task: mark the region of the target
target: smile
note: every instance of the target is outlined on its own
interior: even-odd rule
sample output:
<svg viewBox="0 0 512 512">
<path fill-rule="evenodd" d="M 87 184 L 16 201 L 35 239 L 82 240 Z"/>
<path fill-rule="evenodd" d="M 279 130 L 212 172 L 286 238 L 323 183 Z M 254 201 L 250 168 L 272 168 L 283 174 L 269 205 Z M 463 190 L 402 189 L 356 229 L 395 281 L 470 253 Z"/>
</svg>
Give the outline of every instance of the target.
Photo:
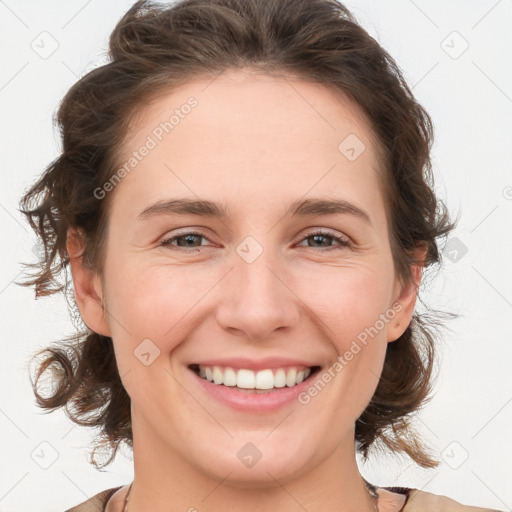
<svg viewBox="0 0 512 512">
<path fill-rule="evenodd" d="M 258 392 L 265 391 L 287 387 L 294 387 L 301 383 L 318 370 L 318 366 L 309 367 L 303 366 L 292 366 L 255 371 L 243 368 L 238 369 L 230 367 L 214 366 L 206 366 L 194 364 L 189 366 L 199 377 L 216 385 L 232 387 L 241 391 L 251 392 Z"/>
</svg>

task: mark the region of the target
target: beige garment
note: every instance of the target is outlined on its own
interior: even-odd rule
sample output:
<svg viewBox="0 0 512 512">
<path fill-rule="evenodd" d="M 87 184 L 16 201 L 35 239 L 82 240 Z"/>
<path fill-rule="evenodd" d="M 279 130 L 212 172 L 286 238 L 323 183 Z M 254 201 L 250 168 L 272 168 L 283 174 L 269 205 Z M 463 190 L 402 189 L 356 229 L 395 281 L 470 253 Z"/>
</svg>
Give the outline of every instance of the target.
<svg viewBox="0 0 512 512">
<path fill-rule="evenodd" d="M 427 511 L 446 512 L 504 512 L 494 509 L 484 508 L 464 505 L 448 497 L 437 495 L 424 491 L 414 489 L 411 492 L 406 505 L 403 510 L 403 512 L 423 512 Z"/>
<path fill-rule="evenodd" d="M 483 508 L 464 505 L 450 498 L 415 489 L 411 490 L 408 499 L 406 494 L 391 491 L 384 488 L 377 488 L 379 512 L 504 512 L 496 509 Z M 124 498 L 128 490 L 129 485 L 104 490 L 82 503 L 64 512 L 117 512 L 121 510 L 124 502 Z"/>
</svg>

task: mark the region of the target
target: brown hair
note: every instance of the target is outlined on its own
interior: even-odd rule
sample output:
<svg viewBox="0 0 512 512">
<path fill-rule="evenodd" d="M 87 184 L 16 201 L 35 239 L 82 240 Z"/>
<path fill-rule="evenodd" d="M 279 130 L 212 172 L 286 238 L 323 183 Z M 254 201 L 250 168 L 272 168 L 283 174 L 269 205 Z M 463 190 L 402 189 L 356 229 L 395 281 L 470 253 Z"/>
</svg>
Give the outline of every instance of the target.
<svg viewBox="0 0 512 512">
<path fill-rule="evenodd" d="M 430 155 L 433 133 L 432 121 L 426 111 L 418 104 L 392 57 L 358 24 L 352 14 L 335 0 L 184 0 L 170 6 L 144 1 L 136 2 L 117 24 L 110 38 L 108 63 L 91 71 L 71 87 L 59 107 L 57 120 L 62 136 L 63 150 L 21 200 L 22 211 L 44 245 L 44 254 L 39 264 L 27 265 L 37 270 L 21 285 L 35 287 L 37 297 L 68 290 L 66 238 L 68 227 L 77 227 L 85 242 L 82 263 L 101 274 L 109 202 L 113 193 L 100 200 L 93 193 L 115 173 L 120 148 L 128 132 L 129 122 L 148 99 L 197 77 L 215 76 L 225 69 L 247 67 L 278 75 L 296 76 L 323 85 L 354 100 L 369 118 L 383 156 L 382 168 L 390 229 L 390 241 L 396 273 L 405 282 L 412 282 L 413 249 L 423 243 L 428 247 L 424 268 L 441 261 L 437 240 L 454 229 L 444 205 L 434 194 Z M 44 355 L 32 384 L 38 405 L 47 410 L 63 407 L 74 423 L 100 428 L 91 462 L 97 466 L 94 456 L 98 448 L 107 447 L 112 455 L 102 467 L 111 463 L 121 442 L 132 446 L 130 400 L 119 377 L 111 339 L 86 329 L 36 354 Z M 433 329 L 441 324 L 432 314 L 415 312 L 411 323 L 397 341 L 388 344 L 383 371 L 374 396 L 356 423 L 355 434 L 359 452 L 367 459 L 369 448 L 379 439 L 391 452 L 404 452 L 422 467 L 435 467 L 440 463 L 431 456 L 411 426 L 411 417 L 431 396 L 435 358 Z M 45 398 L 38 391 L 39 380 L 49 369 L 54 391 Z M 63 271 L 65 284 L 59 283 Z"/>
</svg>

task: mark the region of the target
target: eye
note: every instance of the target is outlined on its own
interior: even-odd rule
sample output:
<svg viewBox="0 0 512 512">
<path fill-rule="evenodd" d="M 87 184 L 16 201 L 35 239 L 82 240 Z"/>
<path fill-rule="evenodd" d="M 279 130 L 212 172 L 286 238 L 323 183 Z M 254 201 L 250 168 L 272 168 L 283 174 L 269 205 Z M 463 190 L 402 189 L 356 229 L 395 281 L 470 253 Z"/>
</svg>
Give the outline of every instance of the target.
<svg viewBox="0 0 512 512">
<path fill-rule="evenodd" d="M 187 248 L 197 248 L 203 245 L 201 243 L 194 245 L 194 237 L 196 242 L 202 238 L 206 240 L 209 240 L 204 234 L 198 231 L 187 231 L 175 235 L 160 242 L 160 246 L 171 246 Z M 312 239 L 314 243 L 319 243 L 326 247 L 322 240 L 334 240 L 342 247 L 329 247 L 325 249 L 316 249 L 308 245 L 310 247 L 319 252 L 326 252 L 353 246 L 349 239 L 338 236 L 330 232 L 319 229 L 308 234 L 301 241 Z M 187 251 L 191 253 L 196 251 Z M 173 243 L 177 241 L 177 245 Z M 180 241 L 184 241 L 181 244 Z"/>
<path fill-rule="evenodd" d="M 176 241 L 178 242 L 177 247 L 189 247 L 193 248 L 202 246 L 201 244 L 197 245 L 193 245 L 194 241 L 194 237 L 197 239 L 203 238 L 208 240 L 206 236 L 203 233 L 195 231 L 187 231 L 189 232 L 184 232 L 163 240 L 159 245 L 162 246 L 174 245 L 173 242 Z M 180 240 L 184 240 L 183 244 L 178 243 Z M 188 252 L 194 252 L 193 250 Z"/>
<path fill-rule="evenodd" d="M 318 243 L 322 244 L 324 239 L 324 241 L 330 239 L 336 241 L 342 247 L 329 247 L 326 249 L 314 249 L 318 252 L 326 252 L 338 249 L 339 250 L 347 247 L 351 247 L 352 245 L 351 241 L 347 238 L 336 235 L 330 232 L 324 230 L 318 229 L 313 232 L 309 233 L 302 241 L 310 239 L 313 239 L 313 243 Z M 323 246 L 325 247 L 325 243 Z"/>
</svg>

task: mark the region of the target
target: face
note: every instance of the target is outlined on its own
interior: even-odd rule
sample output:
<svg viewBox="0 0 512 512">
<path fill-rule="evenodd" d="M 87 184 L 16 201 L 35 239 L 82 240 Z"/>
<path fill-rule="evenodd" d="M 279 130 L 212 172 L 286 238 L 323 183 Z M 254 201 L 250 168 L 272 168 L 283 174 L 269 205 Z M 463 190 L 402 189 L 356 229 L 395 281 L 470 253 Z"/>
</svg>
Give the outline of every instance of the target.
<svg viewBox="0 0 512 512">
<path fill-rule="evenodd" d="M 121 379 L 131 399 L 134 440 L 151 460 L 171 460 L 192 472 L 245 485 L 258 485 L 271 475 L 283 482 L 321 466 L 335 454 L 354 454 L 354 424 L 372 397 L 382 369 L 387 344 L 400 336 L 408 325 L 415 301 L 414 287 L 401 286 L 394 272 L 384 198 L 378 180 L 379 160 L 369 124 L 356 105 L 315 84 L 232 70 L 212 79 L 199 80 L 173 90 L 144 106 L 124 145 L 121 166 L 128 162 L 119 184 L 104 187 L 112 199 L 103 277 L 94 276 L 88 286 L 78 267 L 72 269 L 83 319 L 91 329 L 112 337 Z M 178 206 L 177 200 L 213 202 L 222 215 L 205 206 Z M 315 201 L 338 201 L 337 208 L 314 207 Z M 256 384 L 260 387 L 275 386 L 260 393 L 248 390 Z M 108 314 L 103 318 L 98 298 L 104 299 Z M 293 369 L 307 379 L 295 385 Z"/>
</svg>

